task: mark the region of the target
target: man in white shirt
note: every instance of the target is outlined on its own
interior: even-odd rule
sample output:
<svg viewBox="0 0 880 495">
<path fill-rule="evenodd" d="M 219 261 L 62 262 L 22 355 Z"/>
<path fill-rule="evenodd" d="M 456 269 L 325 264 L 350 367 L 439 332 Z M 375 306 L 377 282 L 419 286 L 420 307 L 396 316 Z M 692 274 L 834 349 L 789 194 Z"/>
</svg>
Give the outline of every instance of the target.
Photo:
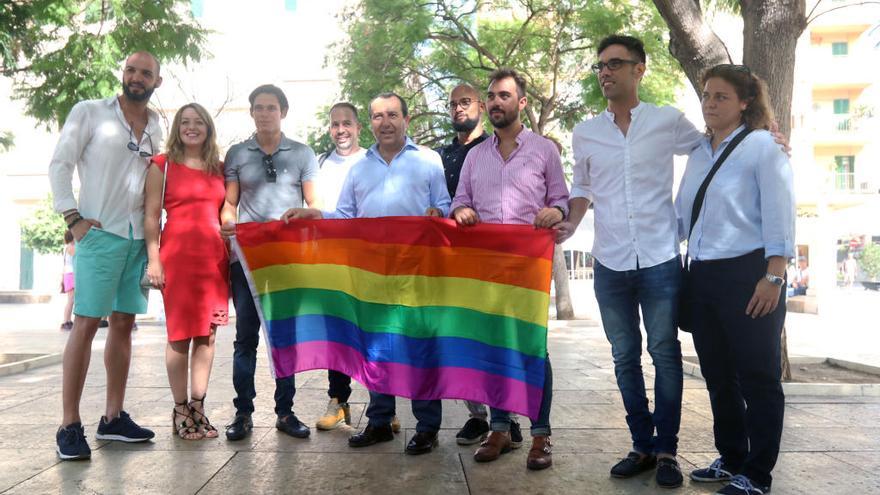
<svg viewBox="0 0 880 495">
<path fill-rule="evenodd" d="M 608 103 L 608 111 L 576 126 L 573 134 L 574 170 L 569 220 L 558 226 L 560 239 L 571 235 L 592 201 L 595 211 L 595 239 L 592 253 L 596 261 L 594 287 L 606 336 L 611 344 L 617 382 L 623 399 L 633 443 L 633 451 L 611 469 L 612 476 L 627 478 L 657 466 L 657 484 L 664 487 L 681 486 L 682 475 L 675 459 L 680 422 L 683 379 L 680 344 L 677 337 L 677 302 L 682 279 L 676 216 L 673 204 L 673 155 L 687 154 L 696 147 L 702 136 L 680 111 L 671 107 L 659 107 L 639 101 L 638 85 L 646 69 L 643 43 L 634 37 L 614 35 L 604 39 L 598 47 L 599 63 L 592 65 Z M 648 340 L 647 347 L 655 366 L 654 411 L 650 412 L 641 365 L 642 338 L 639 323 L 640 308 Z"/>
<path fill-rule="evenodd" d="M 317 180 L 317 187 L 319 206 L 326 210 L 335 210 L 344 181 L 351 167 L 366 155 L 366 150 L 359 146 L 359 134 L 362 127 L 358 119 L 356 107 L 349 102 L 339 102 L 332 106 L 329 113 L 329 135 L 334 144 L 334 149 L 323 154 L 318 157 L 319 168 Z M 351 392 L 351 377 L 341 372 L 328 369 L 329 386 L 328 390 L 329 402 L 325 414 L 316 422 L 317 430 L 332 430 L 344 423 L 351 425 L 350 408 L 348 402 Z M 399 430 L 399 421 L 396 426 Z"/>
<path fill-rule="evenodd" d="M 61 213 L 76 242 L 74 322 L 63 356 L 63 422 L 56 435 L 57 453 L 63 460 L 88 459 L 91 452 L 84 436 L 79 407 L 90 359 L 92 342 L 102 316 L 111 316 L 104 355 L 107 380 L 107 400 L 105 414 L 98 423 L 96 439 L 130 442 L 146 441 L 154 436 L 153 432 L 137 425 L 122 408 L 131 355 L 131 334 L 135 314 L 147 312 L 147 294 L 139 285 L 146 265 L 143 227 L 144 219 L 144 185 L 150 157 L 158 153 L 162 140 L 162 133 L 157 114 L 147 108 L 150 96 L 161 83 L 159 61 L 149 52 L 136 52 L 126 60 L 122 78 L 123 94 L 106 99 L 82 101 L 74 106 L 65 122 L 49 168 L 55 210 Z M 78 199 L 73 195 L 72 180 L 75 169 L 78 173 L 81 186 Z"/>
</svg>

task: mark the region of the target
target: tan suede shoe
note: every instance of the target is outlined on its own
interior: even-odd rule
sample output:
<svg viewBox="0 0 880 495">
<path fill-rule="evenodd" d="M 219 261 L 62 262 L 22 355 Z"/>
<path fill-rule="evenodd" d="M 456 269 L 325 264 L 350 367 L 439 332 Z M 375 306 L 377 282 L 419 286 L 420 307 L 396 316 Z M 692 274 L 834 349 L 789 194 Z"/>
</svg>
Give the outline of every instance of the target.
<svg viewBox="0 0 880 495">
<path fill-rule="evenodd" d="M 340 404 L 338 399 L 334 398 L 329 401 L 325 414 L 317 421 L 316 426 L 318 430 L 331 430 L 335 429 L 344 423 L 350 425 L 351 423 L 350 406 L 346 403 Z"/>
</svg>

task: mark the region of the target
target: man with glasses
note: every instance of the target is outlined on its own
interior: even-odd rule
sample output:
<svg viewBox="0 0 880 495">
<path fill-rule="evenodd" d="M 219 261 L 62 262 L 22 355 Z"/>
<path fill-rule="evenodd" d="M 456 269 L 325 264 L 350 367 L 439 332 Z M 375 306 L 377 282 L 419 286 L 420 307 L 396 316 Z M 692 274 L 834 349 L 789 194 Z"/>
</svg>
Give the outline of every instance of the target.
<svg viewBox="0 0 880 495">
<path fill-rule="evenodd" d="M 434 150 L 440 154 L 450 197 L 454 197 L 464 161 L 469 151 L 489 137 L 483 127 L 483 115 L 486 109 L 485 104 L 477 90 L 467 83 L 461 83 L 454 88 L 449 96 L 448 107 L 453 129 L 457 134 L 450 143 Z M 489 413 L 486 406 L 477 402 L 465 401 L 470 417 L 456 435 L 456 442 L 460 445 L 472 445 L 483 441 L 489 433 Z M 523 441 L 520 426 L 514 413 L 511 417 L 511 436 L 513 445 L 518 448 Z"/>
<path fill-rule="evenodd" d="M 302 207 L 304 201 L 311 206 L 315 203 L 314 182 L 318 168 L 315 154 L 308 146 L 285 137 L 281 130 L 281 120 L 285 118 L 290 106 L 283 91 L 274 85 L 261 85 L 249 94 L 250 112 L 257 130 L 252 137 L 231 147 L 225 157 L 226 198 L 221 213 L 221 233 L 226 239 L 234 235 L 236 219 L 241 222 L 264 222 L 276 220 L 289 208 Z M 237 316 L 233 363 L 233 383 L 236 393 L 233 403 L 236 409 L 236 415 L 225 431 L 228 440 L 241 440 L 250 434 L 253 427 L 252 416 L 256 394 L 254 380 L 259 339 L 260 320 L 248 283 L 239 261 L 233 255 L 230 270 L 232 294 Z M 307 438 L 311 430 L 297 418 L 292 410 L 295 391 L 294 376 L 276 379 L 275 396 L 276 429 L 296 438 Z"/>
<path fill-rule="evenodd" d="M 689 154 L 697 145 L 702 135 L 679 110 L 668 106 L 658 107 L 639 100 L 638 86 L 646 70 L 646 56 L 642 41 L 629 36 L 612 35 L 602 40 L 598 48 L 599 62 L 592 66 L 608 104 L 607 111 L 577 126 L 573 132 L 574 170 L 569 221 L 558 226 L 561 239 L 571 235 L 592 201 L 595 208 L 596 237 L 592 253 L 596 260 L 594 287 L 606 336 L 611 344 L 617 382 L 622 396 L 633 443 L 632 452 L 611 469 L 611 476 L 627 478 L 655 467 L 657 485 L 676 488 L 682 484 L 682 475 L 675 459 L 680 421 L 683 378 L 680 343 L 677 337 L 677 308 L 681 279 L 677 222 L 672 200 L 673 156 Z M 639 308 L 642 315 L 655 371 L 653 415 L 649 407 L 641 365 L 642 339 L 639 324 Z"/>
<path fill-rule="evenodd" d="M 62 460 L 89 459 L 91 451 L 84 434 L 79 407 L 90 360 L 92 342 L 102 317 L 110 315 L 104 358 L 107 380 L 106 410 L 98 425 L 96 439 L 129 442 L 142 442 L 152 438 L 155 433 L 137 425 L 122 408 L 131 356 L 131 334 L 135 315 L 147 311 L 147 293 L 139 286 L 147 261 L 144 240 L 144 185 L 150 157 L 158 151 L 153 147 L 162 141 L 162 133 L 157 114 L 146 107 L 152 94 L 162 83 L 159 61 L 149 52 L 136 52 L 127 58 L 122 75 L 122 94 L 105 99 L 78 102 L 72 109 L 65 122 L 49 168 L 55 210 L 61 213 L 76 242 L 74 265 L 76 291 L 74 305 L 75 321 L 64 351 L 62 388 L 63 404 L 63 421 L 56 435 L 57 453 Z M 74 196 L 72 182 L 74 170 L 78 172 L 80 183 L 79 198 Z"/>
</svg>

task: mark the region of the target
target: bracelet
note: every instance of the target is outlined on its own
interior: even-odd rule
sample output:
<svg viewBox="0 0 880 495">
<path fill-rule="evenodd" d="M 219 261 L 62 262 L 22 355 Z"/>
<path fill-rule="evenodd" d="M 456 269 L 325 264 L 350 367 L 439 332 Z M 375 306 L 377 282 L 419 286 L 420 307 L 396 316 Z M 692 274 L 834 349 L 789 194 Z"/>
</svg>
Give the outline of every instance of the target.
<svg viewBox="0 0 880 495">
<path fill-rule="evenodd" d="M 67 225 L 68 230 L 72 229 L 76 224 L 84 219 L 81 215 L 77 214 L 75 219 L 69 223 Z"/>
<path fill-rule="evenodd" d="M 553 206 L 553 208 L 557 209 L 562 215 L 562 220 L 565 220 L 566 218 L 566 214 L 564 210 L 564 209 L 559 206 Z"/>
</svg>

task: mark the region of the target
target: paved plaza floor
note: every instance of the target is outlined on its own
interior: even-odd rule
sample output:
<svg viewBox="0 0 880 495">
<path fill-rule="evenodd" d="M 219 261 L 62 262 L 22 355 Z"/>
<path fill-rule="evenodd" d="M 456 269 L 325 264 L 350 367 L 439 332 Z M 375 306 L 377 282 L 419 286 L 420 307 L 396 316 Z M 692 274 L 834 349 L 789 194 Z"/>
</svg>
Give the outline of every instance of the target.
<svg viewBox="0 0 880 495">
<path fill-rule="evenodd" d="M 135 337 L 126 408 L 138 422 L 157 431 L 155 440 L 144 444 L 107 443 L 94 440 L 96 424 L 104 409 L 103 329 L 97 337 L 82 404 L 82 414 L 93 453 L 91 461 L 59 462 L 54 451 L 54 434 L 61 418 L 61 364 L 56 364 L 0 378 L 0 492 L 13 494 L 68 493 L 171 493 L 177 494 L 302 493 L 310 495 L 335 493 L 418 494 L 574 494 L 713 493 L 721 485 L 686 482 L 682 488 L 670 491 L 658 488 L 650 472 L 626 481 L 609 478 L 608 468 L 629 449 L 630 440 L 610 358 L 610 348 L 599 325 L 591 319 L 552 323 L 549 342 L 554 371 L 553 428 L 554 466 L 542 472 L 529 472 L 525 467 L 528 437 L 522 448 L 485 465 L 473 462 L 473 447 L 458 447 L 453 436 L 468 417 L 463 403 L 444 401 L 440 446 L 432 453 L 420 456 L 404 455 L 404 447 L 416 427 L 407 400 L 399 399 L 397 411 L 404 428 L 393 442 L 355 450 L 347 447 L 347 436 L 367 423 L 363 414 L 369 394 L 358 384 L 351 400 L 354 425 L 330 432 L 315 431 L 306 441 L 288 437 L 274 429 L 273 386 L 262 346 L 258 366 L 255 429 L 251 438 L 235 443 L 221 439 L 186 441 L 174 436 L 171 426 L 172 401 L 164 366 L 165 329 L 158 323 L 142 322 Z M 773 494 L 809 493 L 858 494 L 880 493 L 880 397 L 788 396 L 782 450 L 774 475 Z M 686 375 L 680 443 L 680 462 L 685 472 L 714 460 L 711 413 L 703 381 Z M 233 328 L 224 326 L 218 333 L 217 352 L 206 405 L 210 417 L 220 429 L 233 417 L 231 376 Z M 67 336 L 55 330 L 38 329 L 43 313 L 21 321 L 17 329 L 9 329 L 9 318 L 16 315 L 14 307 L 3 312 L 6 327 L 0 328 L 0 342 L 5 352 L 26 351 L 60 352 Z M 326 406 L 326 371 L 297 374 L 296 415 L 311 426 Z M 642 362 L 650 385 L 654 373 L 647 355 Z M 693 353 L 689 335 L 681 336 L 685 353 Z"/>
</svg>

